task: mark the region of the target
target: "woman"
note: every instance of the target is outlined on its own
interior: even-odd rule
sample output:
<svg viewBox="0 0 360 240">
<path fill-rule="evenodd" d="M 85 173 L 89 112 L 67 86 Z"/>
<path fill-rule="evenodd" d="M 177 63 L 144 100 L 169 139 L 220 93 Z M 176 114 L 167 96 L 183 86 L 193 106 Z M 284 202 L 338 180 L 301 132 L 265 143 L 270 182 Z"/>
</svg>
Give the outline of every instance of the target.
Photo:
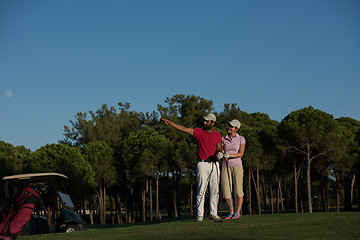
<svg viewBox="0 0 360 240">
<path fill-rule="evenodd" d="M 236 219 L 241 217 L 240 213 L 242 206 L 244 193 L 243 192 L 243 169 L 241 157 L 243 156 L 245 148 L 245 138 L 241 136 L 237 133 L 241 125 L 240 120 L 234 119 L 228 123 L 227 135 L 222 138 L 222 143 L 224 154 L 224 159 L 222 162 L 222 184 L 223 194 L 230 211 L 229 215 L 224 219 Z M 235 199 L 235 212 L 233 205 L 231 195 L 232 191 Z M 233 184 L 235 186 L 232 188 Z"/>
</svg>

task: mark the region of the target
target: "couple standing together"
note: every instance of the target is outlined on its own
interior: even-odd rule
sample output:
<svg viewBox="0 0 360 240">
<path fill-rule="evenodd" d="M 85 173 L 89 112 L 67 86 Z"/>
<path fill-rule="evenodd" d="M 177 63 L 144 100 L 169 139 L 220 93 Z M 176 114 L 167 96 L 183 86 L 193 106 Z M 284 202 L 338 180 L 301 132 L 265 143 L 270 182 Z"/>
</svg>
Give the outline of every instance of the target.
<svg viewBox="0 0 360 240">
<path fill-rule="evenodd" d="M 240 218 L 240 211 L 242 206 L 244 193 L 243 192 L 243 170 L 241 157 L 243 156 L 245 148 L 245 138 L 239 135 L 237 132 L 241 125 L 239 121 L 234 119 L 228 123 L 227 135 L 222 138 L 220 133 L 214 129 L 216 116 L 211 113 L 204 117 L 204 124 L 203 128 L 188 128 L 170 121 L 166 119 L 162 119 L 167 126 L 171 126 L 180 131 L 192 135 L 197 140 L 197 158 L 198 162 L 196 171 L 197 175 L 197 199 L 196 203 L 197 211 L 197 221 L 202 222 L 204 218 L 204 206 L 206 189 L 209 183 L 210 197 L 210 219 L 217 221 L 222 221 L 217 213 L 219 194 L 219 181 L 220 173 L 218 160 L 222 159 L 221 186 L 223 191 L 223 195 L 229 208 L 230 214 L 224 219 L 233 219 Z M 235 199 L 235 210 L 232 203 L 231 192 L 233 192 Z M 232 189 L 232 183 L 234 183 L 234 189 Z"/>
</svg>

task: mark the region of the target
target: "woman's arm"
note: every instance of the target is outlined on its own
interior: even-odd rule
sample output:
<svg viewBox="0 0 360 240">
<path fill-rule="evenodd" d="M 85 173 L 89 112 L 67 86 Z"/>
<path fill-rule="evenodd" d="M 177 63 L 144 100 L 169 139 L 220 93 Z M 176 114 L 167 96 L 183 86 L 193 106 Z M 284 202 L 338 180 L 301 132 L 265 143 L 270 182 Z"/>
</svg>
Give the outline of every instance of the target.
<svg viewBox="0 0 360 240">
<path fill-rule="evenodd" d="M 230 154 L 229 157 L 232 158 L 236 158 L 243 157 L 245 148 L 245 144 L 240 144 L 240 147 L 238 153 L 234 154 Z"/>
</svg>

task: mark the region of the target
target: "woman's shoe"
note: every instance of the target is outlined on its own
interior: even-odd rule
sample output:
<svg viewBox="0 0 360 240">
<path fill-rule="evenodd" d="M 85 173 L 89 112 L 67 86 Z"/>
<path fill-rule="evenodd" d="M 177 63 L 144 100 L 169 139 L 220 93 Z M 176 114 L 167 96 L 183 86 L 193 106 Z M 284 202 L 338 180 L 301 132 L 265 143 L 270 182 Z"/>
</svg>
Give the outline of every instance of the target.
<svg viewBox="0 0 360 240">
<path fill-rule="evenodd" d="M 230 212 L 228 216 L 225 218 L 226 220 L 231 219 L 232 219 L 232 218 L 234 214 L 235 213 Z"/>
</svg>

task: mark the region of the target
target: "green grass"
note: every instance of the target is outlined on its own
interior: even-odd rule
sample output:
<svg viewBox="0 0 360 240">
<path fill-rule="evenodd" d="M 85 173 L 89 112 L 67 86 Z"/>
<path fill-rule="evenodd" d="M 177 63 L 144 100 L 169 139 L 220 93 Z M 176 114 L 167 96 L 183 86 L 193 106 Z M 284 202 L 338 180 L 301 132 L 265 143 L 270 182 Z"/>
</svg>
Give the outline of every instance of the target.
<svg viewBox="0 0 360 240">
<path fill-rule="evenodd" d="M 40 236 L 21 236 L 17 239 L 24 240 L 39 239 L 43 240 L 52 239 L 61 240 L 104 239 L 102 240 L 117 239 L 125 240 L 130 239 L 152 240 L 175 239 L 187 240 L 190 239 L 215 239 L 219 240 L 236 239 L 337 239 L 360 239 L 360 212 L 347 212 L 343 213 L 315 213 L 268 215 L 244 215 L 241 219 L 233 220 L 225 220 L 221 223 L 217 223 L 207 219 L 201 223 L 197 223 L 194 218 L 190 218 L 186 216 L 178 218 L 172 218 L 160 221 L 113 226 L 88 226 L 88 231 L 75 233 L 48 234 Z"/>
</svg>

